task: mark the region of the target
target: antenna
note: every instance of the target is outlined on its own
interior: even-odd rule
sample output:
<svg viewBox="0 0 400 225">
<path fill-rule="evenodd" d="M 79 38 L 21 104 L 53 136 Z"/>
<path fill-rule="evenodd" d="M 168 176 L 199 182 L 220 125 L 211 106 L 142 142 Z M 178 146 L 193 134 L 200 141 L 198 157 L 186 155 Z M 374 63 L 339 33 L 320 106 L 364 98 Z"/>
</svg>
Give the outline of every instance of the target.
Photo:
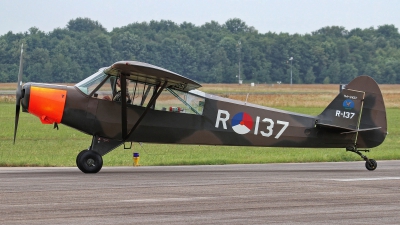
<svg viewBox="0 0 400 225">
<path fill-rule="evenodd" d="M 245 102 L 245 106 L 247 103 L 247 101 L 249 94 L 248 92 L 247 94 Z"/>
</svg>

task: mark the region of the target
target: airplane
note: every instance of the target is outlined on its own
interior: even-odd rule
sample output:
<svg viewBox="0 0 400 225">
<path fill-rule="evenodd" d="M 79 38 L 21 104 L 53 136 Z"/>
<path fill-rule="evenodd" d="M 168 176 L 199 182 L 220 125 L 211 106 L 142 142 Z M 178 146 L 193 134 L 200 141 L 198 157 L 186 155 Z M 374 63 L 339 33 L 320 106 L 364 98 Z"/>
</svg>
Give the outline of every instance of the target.
<svg viewBox="0 0 400 225">
<path fill-rule="evenodd" d="M 20 110 L 37 116 L 43 124 L 51 124 L 58 128 L 58 124 L 63 124 L 92 136 L 90 146 L 79 153 L 76 158 L 76 165 L 84 173 L 98 173 L 103 165 L 103 156 L 123 144 L 131 142 L 147 143 L 246 146 L 317 148 L 341 148 L 359 155 L 365 162 L 366 168 L 371 171 L 377 169 L 377 162 L 361 153 L 381 144 L 387 135 L 387 122 L 384 101 L 378 84 L 369 76 L 360 76 L 351 81 L 318 116 L 312 116 L 258 105 L 205 93 L 196 89 L 202 86 L 195 81 L 166 69 L 142 62 L 134 61 L 120 61 L 102 69 L 73 86 L 29 82 L 22 85 L 22 47 L 16 95 L 16 107 L 14 137 L 15 145 Z"/>
</svg>

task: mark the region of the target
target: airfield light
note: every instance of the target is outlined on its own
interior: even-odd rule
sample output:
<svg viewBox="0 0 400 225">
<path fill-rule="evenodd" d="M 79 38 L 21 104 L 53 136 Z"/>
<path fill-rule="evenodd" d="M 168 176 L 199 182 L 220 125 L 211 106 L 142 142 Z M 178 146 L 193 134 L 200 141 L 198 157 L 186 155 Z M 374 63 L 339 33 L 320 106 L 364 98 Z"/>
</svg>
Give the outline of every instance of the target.
<svg viewBox="0 0 400 225">
<path fill-rule="evenodd" d="M 134 167 L 139 166 L 139 162 L 140 158 L 139 153 L 135 153 L 137 152 L 133 153 L 133 165 L 136 166 Z"/>
<path fill-rule="evenodd" d="M 238 46 L 237 44 L 238 48 L 237 49 L 239 57 L 238 56 L 239 60 L 239 71 L 238 80 L 239 84 L 242 84 L 242 81 L 240 77 L 240 64 L 241 60 L 240 56 L 241 50 L 241 41 L 238 41 Z"/>
</svg>

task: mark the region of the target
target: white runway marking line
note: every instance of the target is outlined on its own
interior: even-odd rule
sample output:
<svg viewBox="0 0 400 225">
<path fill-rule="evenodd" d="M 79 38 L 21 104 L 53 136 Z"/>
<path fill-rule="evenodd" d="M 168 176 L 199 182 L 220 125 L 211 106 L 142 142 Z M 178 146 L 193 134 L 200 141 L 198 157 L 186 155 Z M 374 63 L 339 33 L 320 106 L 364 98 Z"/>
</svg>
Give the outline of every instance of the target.
<svg viewBox="0 0 400 225">
<path fill-rule="evenodd" d="M 200 200 L 204 200 L 214 198 L 216 197 L 192 197 L 190 198 L 167 198 L 149 199 L 141 199 L 123 200 L 119 201 L 122 202 L 157 202 L 174 201 L 187 201 Z"/>
<path fill-rule="evenodd" d="M 138 203 L 145 202 L 143 203 L 160 202 L 178 202 L 202 200 L 207 200 L 211 199 L 220 198 L 221 197 L 185 197 L 177 198 L 179 197 L 175 198 L 163 198 L 141 199 L 120 200 L 104 201 L 95 201 L 67 202 L 41 203 L 37 203 L 15 204 L 7 204 L 9 203 L 2 204 L 0 201 L 0 211 L 5 208 L 14 207 L 26 207 L 31 206 L 29 207 L 42 206 L 47 206 L 66 205 L 76 205 L 91 204 L 89 205 L 97 204 L 116 203 L 114 202 L 125 203 L 134 202 Z"/>
<path fill-rule="evenodd" d="M 379 178 L 359 178 L 343 179 L 329 179 L 327 180 L 336 181 L 344 182 L 361 181 L 372 181 L 389 180 L 400 180 L 400 177 L 379 177 L 381 178 L 377 177 Z"/>
</svg>

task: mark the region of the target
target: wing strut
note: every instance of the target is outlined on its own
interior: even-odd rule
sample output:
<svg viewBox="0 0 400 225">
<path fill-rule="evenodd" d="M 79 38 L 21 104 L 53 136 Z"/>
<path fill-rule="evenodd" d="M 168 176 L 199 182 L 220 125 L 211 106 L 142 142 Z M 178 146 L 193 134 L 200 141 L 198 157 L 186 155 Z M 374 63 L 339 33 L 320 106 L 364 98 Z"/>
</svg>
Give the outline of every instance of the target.
<svg viewBox="0 0 400 225">
<path fill-rule="evenodd" d="M 121 93 L 121 120 L 122 136 L 123 138 L 127 136 L 127 114 L 126 95 L 126 75 L 122 73 L 120 75 Z"/>
<path fill-rule="evenodd" d="M 156 100 L 164 89 L 168 83 L 168 81 L 164 81 L 164 84 L 160 87 L 155 95 L 153 95 L 146 107 L 144 111 L 127 135 L 123 135 L 123 140 L 125 141 L 133 132 L 138 126 L 147 113 L 149 109 L 153 106 Z M 122 84 L 121 85 L 122 87 Z M 126 112 L 125 113 L 126 115 Z M 125 127 L 126 129 L 126 126 Z"/>
</svg>

